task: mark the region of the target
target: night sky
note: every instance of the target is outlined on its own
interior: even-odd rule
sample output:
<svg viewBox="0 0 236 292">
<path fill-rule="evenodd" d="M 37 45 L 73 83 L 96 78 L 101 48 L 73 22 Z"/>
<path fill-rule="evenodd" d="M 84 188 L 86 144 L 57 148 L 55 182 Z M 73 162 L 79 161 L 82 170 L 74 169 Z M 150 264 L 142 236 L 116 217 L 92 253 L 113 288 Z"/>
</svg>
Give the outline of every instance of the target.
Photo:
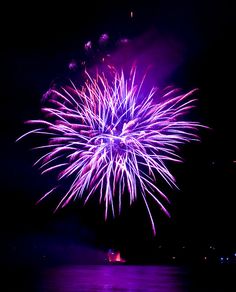
<svg viewBox="0 0 236 292">
<path fill-rule="evenodd" d="M 64 2 L 49 6 L 35 1 L 30 4 L 14 4 L 14 10 L 10 4 L 1 11 L 6 17 L 1 19 L 1 156 L 1 241 L 3 258 L 7 261 L 39 261 L 43 259 L 50 261 L 80 261 L 92 258 L 94 253 L 98 256 L 111 247 L 120 249 L 126 257 L 132 257 L 138 251 L 140 255 L 149 257 L 159 244 L 190 244 L 197 247 L 212 243 L 224 249 L 236 247 L 235 227 L 236 217 L 235 206 L 236 156 L 234 67 L 235 55 L 235 11 L 228 1 L 162 1 L 128 1 L 124 3 L 108 1 L 98 1 L 95 5 L 86 0 L 83 5 Z M 142 201 L 138 201 L 129 208 L 124 208 L 121 215 L 115 219 L 110 218 L 104 223 L 104 210 L 93 201 L 83 208 L 81 203 L 77 202 L 60 211 L 53 213 L 58 197 L 51 197 L 35 207 L 35 202 L 53 185 L 55 178 L 51 175 L 41 176 L 37 168 L 32 166 L 36 158 L 37 154 L 29 149 L 35 146 L 33 136 L 18 143 L 14 141 L 28 129 L 24 124 L 25 120 L 37 118 L 40 111 L 40 100 L 52 81 L 68 76 L 68 63 L 72 60 L 82 60 L 85 56 L 83 45 L 90 40 L 95 44 L 102 33 L 107 33 L 110 37 L 110 54 L 116 54 L 116 41 L 126 38 L 135 44 L 133 49 L 145 64 L 145 58 L 155 66 L 163 69 L 168 61 L 168 51 L 171 56 L 170 64 L 164 75 L 158 73 L 155 80 L 162 86 L 173 84 L 184 89 L 199 88 L 197 107 L 193 116 L 211 129 L 200 129 L 201 143 L 191 143 L 181 147 L 181 153 L 185 163 L 170 166 L 180 190 L 174 190 L 162 185 L 172 203 L 169 207 L 171 219 L 164 216 L 154 204 L 152 210 L 157 229 L 157 236 L 153 237 L 147 212 Z M 159 52 L 165 56 L 163 61 Z M 93 61 L 98 57 L 94 54 Z"/>
</svg>

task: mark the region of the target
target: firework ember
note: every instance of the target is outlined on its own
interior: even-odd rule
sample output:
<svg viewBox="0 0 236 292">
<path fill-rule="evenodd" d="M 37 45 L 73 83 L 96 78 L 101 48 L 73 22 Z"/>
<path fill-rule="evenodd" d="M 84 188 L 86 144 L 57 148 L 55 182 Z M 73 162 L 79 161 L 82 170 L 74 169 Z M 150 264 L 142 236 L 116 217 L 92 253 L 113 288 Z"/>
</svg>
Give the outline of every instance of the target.
<svg viewBox="0 0 236 292">
<path fill-rule="evenodd" d="M 183 117 L 193 106 L 194 100 L 192 96 L 195 90 L 183 94 L 177 89 L 170 89 L 161 95 L 157 89 L 151 87 L 147 94 L 144 89 L 145 77 L 138 83 L 136 75 L 136 68 L 133 67 L 127 76 L 122 70 L 117 70 L 113 67 L 109 67 L 108 71 L 97 72 L 95 76 L 86 72 L 86 82 L 79 88 L 70 80 L 70 85 L 57 89 L 51 89 L 45 105 L 42 109 L 43 119 L 27 121 L 37 127 L 21 136 L 18 140 L 30 134 L 38 134 L 48 137 L 47 145 L 42 145 L 36 148 L 45 151 L 35 164 L 40 166 L 42 174 L 53 171 L 58 171 L 58 180 L 62 181 L 72 177 L 72 181 L 56 209 L 66 206 L 69 202 L 75 199 L 82 199 L 86 203 L 92 195 L 97 195 L 100 203 L 105 205 L 105 218 L 107 218 L 109 210 L 113 216 L 121 211 L 124 196 L 128 197 L 130 204 L 139 198 L 143 200 L 150 218 L 154 235 L 156 231 L 153 218 L 150 208 L 150 203 L 155 202 L 166 215 L 170 215 L 165 205 L 169 202 L 167 196 L 162 192 L 157 183 L 157 176 L 163 180 L 172 187 L 176 187 L 175 179 L 168 169 L 166 161 L 179 162 L 181 158 L 178 153 L 179 145 L 187 142 L 200 140 L 196 132 L 201 125 L 194 121 L 186 121 Z M 53 192 L 55 188 L 48 192 L 41 199 L 46 197 Z"/>
</svg>

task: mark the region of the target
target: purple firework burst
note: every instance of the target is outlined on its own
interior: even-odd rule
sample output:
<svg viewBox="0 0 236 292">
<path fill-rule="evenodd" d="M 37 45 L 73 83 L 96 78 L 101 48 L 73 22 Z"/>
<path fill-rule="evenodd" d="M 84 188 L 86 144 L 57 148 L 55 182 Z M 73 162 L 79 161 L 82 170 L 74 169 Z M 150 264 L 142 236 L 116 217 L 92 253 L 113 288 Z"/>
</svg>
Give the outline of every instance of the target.
<svg viewBox="0 0 236 292">
<path fill-rule="evenodd" d="M 182 158 L 177 154 L 179 145 L 194 140 L 199 140 L 196 130 L 201 126 L 198 122 L 186 121 L 182 118 L 193 106 L 194 101 L 191 97 L 195 90 L 183 94 L 178 90 L 172 88 L 160 96 L 157 89 L 151 88 L 146 95 L 143 90 L 144 76 L 141 82 L 137 82 L 135 66 L 132 68 L 127 77 L 122 70 L 117 70 L 113 67 L 109 67 L 108 73 L 104 71 L 93 76 L 86 72 L 86 80 L 83 86 L 78 89 L 71 80 L 69 85 L 56 90 L 51 90 L 46 106 L 41 109 L 45 118 L 37 120 L 31 120 L 27 122 L 39 126 L 20 137 L 19 140 L 29 134 L 40 134 L 48 136 L 48 143 L 37 148 L 46 151 L 34 164 L 39 164 L 43 174 L 55 170 L 59 172 L 58 181 L 71 177 L 72 181 L 56 209 L 66 206 L 70 201 L 82 197 L 86 203 L 93 194 L 97 193 L 100 203 L 105 203 L 105 218 L 107 218 L 109 209 L 115 217 L 115 209 L 121 210 L 124 194 L 128 194 L 130 205 L 139 197 L 144 200 L 151 222 L 153 231 L 155 235 L 155 226 L 148 202 L 148 197 L 158 204 L 167 216 L 170 216 L 164 204 L 169 201 L 167 197 L 159 188 L 156 183 L 157 174 L 172 187 L 176 187 L 175 178 L 167 168 L 166 161 L 180 162 Z M 43 196 L 41 200 L 53 192 L 55 187 Z"/>
</svg>

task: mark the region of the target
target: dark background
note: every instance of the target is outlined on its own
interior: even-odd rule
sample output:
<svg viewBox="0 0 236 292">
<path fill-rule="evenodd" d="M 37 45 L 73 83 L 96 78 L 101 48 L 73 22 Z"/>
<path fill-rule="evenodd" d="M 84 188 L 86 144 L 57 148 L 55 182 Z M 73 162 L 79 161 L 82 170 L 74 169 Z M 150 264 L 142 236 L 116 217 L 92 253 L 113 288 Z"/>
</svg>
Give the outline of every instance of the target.
<svg viewBox="0 0 236 292">
<path fill-rule="evenodd" d="M 235 18 L 233 5 L 228 1 L 163 1 L 128 1 L 124 3 L 108 1 L 100 1 L 95 4 L 86 1 L 82 3 L 43 4 L 39 2 L 11 4 L 2 8 L 1 29 L 1 153 L 1 236 L 2 254 L 4 262 L 16 264 L 26 262 L 45 263 L 66 262 L 89 262 L 102 260 L 108 248 L 118 248 L 126 258 L 135 261 L 149 261 L 155 259 L 159 249 L 165 247 L 166 254 L 172 254 L 175 249 L 181 246 L 191 247 L 191 256 L 203 255 L 206 247 L 212 244 L 225 254 L 236 250 L 235 227 L 235 181 L 236 177 L 235 128 L 235 84 L 234 62 L 235 56 Z M 49 87 L 52 80 L 68 75 L 68 63 L 73 59 L 81 60 L 86 57 L 82 46 L 89 40 L 96 41 L 103 32 L 110 34 L 111 52 L 117 39 L 127 38 L 132 42 L 151 31 L 151 40 L 172 40 L 179 45 L 181 60 L 162 80 L 162 85 L 174 84 L 187 89 L 198 87 L 197 119 L 212 129 L 200 131 L 202 142 L 189 144 L 181 148 L 181 154 L 185 163 L 169 166 L 176 177 L 180 190 L 172 190 L 163 186 L 172 203 L 169 207 L 172 216 L 169 220 L 152 204 L 152 211 L 157 229 L 157 236 L 153 237 L 150 223 L 143 203 L 138 201 L 129 208 L 124 208 L 121 215 L 114 219 L 110 218 L 105 222 L 102 208 L 93 203 L 83 207 L 79 201 L 56 213 L 52 213 L 58 198 L 50 198 L 35 207 L 35 202 L 46 192 L 53 183 L 53 176 L 40 176 L 39 171 L 33 166 L 36 156 L 30 149 L 35 144 L 32 137 L 15 144 L 16 139 L 28 129 L 24 124 L 25 120 L 37 118 L 40 110 L 40 99 Z M 146 41 L 145 48 L 149 47 L 150 36 Z M 134 16 L 130 17 L 131 10 Z"/>
</svg>

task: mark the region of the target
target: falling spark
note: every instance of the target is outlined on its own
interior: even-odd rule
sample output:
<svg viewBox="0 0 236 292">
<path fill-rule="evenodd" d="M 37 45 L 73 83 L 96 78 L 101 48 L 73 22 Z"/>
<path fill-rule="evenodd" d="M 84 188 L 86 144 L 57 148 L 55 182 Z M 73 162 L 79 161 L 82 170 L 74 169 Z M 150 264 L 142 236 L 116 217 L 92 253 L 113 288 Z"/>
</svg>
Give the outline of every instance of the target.
<svg viewBox="0 0 236 292">
<path fill-rule="evenodd" d="M 77 69 L 77 62 L 73 60 L 68 64 L 68 66 L 69 70 L 74 71 Z"/>
<path fill-rule="evenodd" d="M 85 43 L 84 47 L 86 51 L 90 50 L 92 47 L 92 43 L 93 42 L 89 41 Z"/>
<path fill-rule="evenodd" d="M 110 66 L 108 71 L 97 72 L 95 77 L 86 72 L 86 82 L 78 89 L 71 80 L 69 86 L 62 87 L 57 90 L 52 89 L 47 101 L 48 106 L 42 107 L 43 119 L 31 120 L 27 122 L 38 126 L 34 129 L 21 136 L 18 140 L 30 134 L 39 134 L 48 137 L 47 144 L 35 148 L 46 151 L 34 164 L 39 165 L 42 174 L 53 171 L 58 171 L 58 180 L 62 181 L 72 177 L 72 182 L 55 209 L 64 207 L 71 201 L 78 198 L 83 199 L 85 204 L 94 195 L 98 195 L 100 203 L 105 203 L 105 220 L 110 209 L 114 217 L 118 210 L 120 214 L 124 195 L 128 196 L 130 204 L 140 198 L 144 201 L 152 226 L 153 233 L 156 234 L 156 229 L 150 207 L 150 202 L 155 202 L 166 215 L 171 216 L 164 204 L 169 203 L 169 199 L 161 190 L 157 184 L 157 176 L 161 177 L 169 186 L 177 188 L 174 177 L 167 168 L 166 161 L 178 162 L 182 161 L 178 153 L 179 145 L 191 141 L 200 141 L 196 132 L 201 124 L 194 121 L 186 121 L 182 118 L 193 106 L 195 99 L 191 98 L 195 90 L 183 94 L 177 89 L 170 89 L 162 96 L 157 89 L 153 87 L 146 94 L 144 89 L 145 75 L 139 83 L 136 74 L 136 67 L 132 67 L 128 76 L 122 71 Z M 54 188 L 41 197 L 43 199 L 53 192 Z"/>
<path fill-rule="evenodd" d="M 99 43 L 102 44 L 106 43 L 109 39 L 109 38 L 108 34 L 105 33 L 101 35 L 99 39 Z"/>
</svg>

